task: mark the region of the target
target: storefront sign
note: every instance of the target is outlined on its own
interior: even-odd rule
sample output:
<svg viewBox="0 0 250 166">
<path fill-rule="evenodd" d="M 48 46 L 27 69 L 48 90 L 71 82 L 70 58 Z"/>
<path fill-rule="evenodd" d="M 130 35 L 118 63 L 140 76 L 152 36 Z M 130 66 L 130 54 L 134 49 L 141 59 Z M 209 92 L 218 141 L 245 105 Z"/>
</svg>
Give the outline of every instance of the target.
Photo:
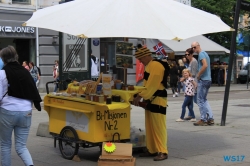
<svg viewBox="0 0 250 166">
<path fill-rule="evenodd" d="M 0 18 L 0 38 L 24 38 L 28 39 L 32 38 L 36 38 L 36 28 L 34 27 L 26 27 L 22 26 L 22 23 L 25 21 L 19 21 L 7 20 L 9 21 L 1 20 Z M 16 15 L 13 15 L 13 20 L 14 19 L 19 19 L 15 17 L 14 16 Z M 1 12 L 0 15 L 2 14 Z"/>
<path fill-rule="evenodd" d="M 33 27 L 19 27 L 5 26 L 0 25 L 0 32 L 11 33 L 35 33 L 35 28 Z"/>
</svg>

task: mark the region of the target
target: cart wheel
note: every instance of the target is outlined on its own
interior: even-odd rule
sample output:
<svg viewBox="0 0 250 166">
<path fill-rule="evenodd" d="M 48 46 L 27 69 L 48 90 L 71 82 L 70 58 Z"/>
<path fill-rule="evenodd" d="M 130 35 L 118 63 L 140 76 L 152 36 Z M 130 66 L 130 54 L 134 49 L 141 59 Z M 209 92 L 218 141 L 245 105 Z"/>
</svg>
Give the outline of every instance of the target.
<svg viewBox="0 0 250 166">
<path fill-rule="evenodd" d="M 77 133 L 73 127 L 67 126 L 63 128 L 60 134 L 59 143 L 59 148 L 62 155 L 65 159 L 72 160 L 74 156 L 78 154 L 79 147 L 79 143 L 77 143 L 78 139 L 79 141 Z"/>
</svg>

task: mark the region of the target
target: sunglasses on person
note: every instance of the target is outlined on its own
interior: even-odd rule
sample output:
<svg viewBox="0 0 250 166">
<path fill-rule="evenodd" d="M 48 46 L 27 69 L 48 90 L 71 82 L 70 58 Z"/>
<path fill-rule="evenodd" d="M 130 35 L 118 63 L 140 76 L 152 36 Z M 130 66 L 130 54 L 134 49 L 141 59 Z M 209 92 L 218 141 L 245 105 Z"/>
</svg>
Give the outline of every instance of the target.
<svg viewBox="0 0 250 166">
<path fill-rule="evenodd" d="M 185 54 L 185 56 L 189 56 L 191 54 Z"/>
</svg>

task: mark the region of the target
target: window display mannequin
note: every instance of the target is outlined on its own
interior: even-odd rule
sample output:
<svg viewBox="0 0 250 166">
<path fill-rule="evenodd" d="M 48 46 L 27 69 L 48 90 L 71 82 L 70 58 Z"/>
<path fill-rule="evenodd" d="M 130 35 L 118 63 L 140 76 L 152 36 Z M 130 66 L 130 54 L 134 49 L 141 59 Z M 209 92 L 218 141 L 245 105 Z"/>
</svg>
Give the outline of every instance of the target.
<svg viewBox="0 0 250 166">
<path fill-rule="evenodd" d="M 97 79 L 99 75 L 99 59 L 95 56 L 92 54 L 91 55 L 91 78 L 93 79 Z"/>
</svg>

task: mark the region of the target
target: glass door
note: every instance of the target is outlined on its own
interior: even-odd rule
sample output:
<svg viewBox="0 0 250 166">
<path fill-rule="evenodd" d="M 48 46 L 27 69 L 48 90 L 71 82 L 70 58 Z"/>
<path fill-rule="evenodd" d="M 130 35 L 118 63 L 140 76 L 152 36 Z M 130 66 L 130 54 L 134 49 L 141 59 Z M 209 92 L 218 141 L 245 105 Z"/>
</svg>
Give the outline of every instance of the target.
<svg viewBox="0 0 250 166">
<path fill-rule="evenodd" d="M 100 72 L 102 72 L 106 74 L 113 74 L 113 73 L 115 74 L 113 70 L 115 67 L 115 43 L 113 42 L 101 42 L 100 49 Z"/>
</svg>

